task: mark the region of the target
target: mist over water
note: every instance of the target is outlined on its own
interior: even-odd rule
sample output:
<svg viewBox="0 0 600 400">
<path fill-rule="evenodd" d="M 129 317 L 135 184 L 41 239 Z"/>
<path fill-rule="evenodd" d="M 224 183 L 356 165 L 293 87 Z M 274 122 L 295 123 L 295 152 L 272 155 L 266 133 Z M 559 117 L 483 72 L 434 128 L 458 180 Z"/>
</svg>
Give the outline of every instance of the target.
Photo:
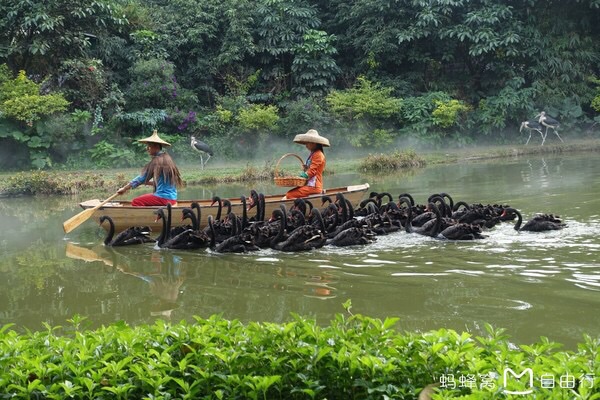
<svg viewBox="0 0 600 400">
<path fill-rule="evenodd" d="M 176 321 L 218 313 L 245 321 L 287 321 L 291 312 L 312 316 L 324 324 L 343 310 L 342 303 L 351 298 L 353 312 L 378 317 L 400 317 L 399 330 L 430 330 L 444 327 L 484 334 L 484 323 L 504 328 L 516 343 L 529 343 L 544 335 L 571 348 L 582 339 L 583 333 L 599 336 L 600 274 L 600 181 L 597 173 L 600 163 L 594 154 L 525 158 L 493 162 L 446 165 L 416 170 L 372 175 L 337 172 L 326 177 L 326 186 L 340 186 L 369 182 L 373 191 L 389 191 L 396 200 L 399 193 L 410 192 L 418 203 L 423 203 L 431 193 L 445 192 L 468 203 L 507 204 L 520 210 L 525 221 L 538 212 L 558 214 L 568 226 L 564 230 L 539 233 L 515 232 L 512 222 L 505 222 L 488 231 L 484 240 L 465 242 L 443 241 L 403 232 L 378 237 L 376 242 L 367 246 L 343 248 L 328 247 L 304 253 L 284 253 L 268 249 L 243 255 L 161 250 L 154 250 L 152 244 L 113 249 L 103 247 L 104 230 L 89 221 L 65 237 L 61 223 L 79 211 L 77 202 L 85 199 L 63 197 L 0 199 L 0 250 L 3 255 L 0 266 L 6 277 L 0 285 L 0 324 L 13 322 L 22 327 L 40 329 L 43 321 L 61 326 L 76 313 L 88 317 L 93 326 L 123 320 L 132 324 L 148 323 L 159 317 Z M 249 193 L 251 188 L 243 184 L 185 187 L 181 198 L 231 197 Z M 251 187 L 266 193 L 282 193 L 286 190 L 264 181 Z"/>
</svg>

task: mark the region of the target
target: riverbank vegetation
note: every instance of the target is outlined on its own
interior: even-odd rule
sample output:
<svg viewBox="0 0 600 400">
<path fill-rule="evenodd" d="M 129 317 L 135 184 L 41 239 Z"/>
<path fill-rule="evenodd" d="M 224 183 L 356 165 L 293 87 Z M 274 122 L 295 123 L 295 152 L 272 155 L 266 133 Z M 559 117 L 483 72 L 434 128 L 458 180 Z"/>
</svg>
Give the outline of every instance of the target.
<svg viewBox="0 0 600 400">
<path fill-rule="evenodd" d="M 561 345 L 542 338 L 538 343 L 516 346 L 502 330 L 487 326 L 485 334 L 480 335 L 443 329 L 423 333 L 399 332 L 396 318 L 381 320 L 350 313 L 352 307 L 346 302 L 347 314 L 339 314 L 326 326 L 320 326 L 312 319 L 295 316 L 285 323 L 243 323 L 216 316 L 205 319 L 197 317 L 193 323 L 172 324 L 159 320 L 154 325 L 131 327 L 123 323 L 117 323 L 94 330 L 84 330 L 85 319 L 74 317 L 70 326 L 48 326 L 45 331 L 17 333 L 9 324 L 0 329 L 0 391 L 8 398 L 53 398 L 128 399 L 132 398 L 281 399 L 327 398 L 332 399 L 414 399 L 424 390 L 419 399 L 444 398 L 492 399 L 514 398 L 508 392 L 527 392 L 541 399 L 576 398 L 592 400 L 600 397 L 600 387 L 595 380 L 600 374 L 600 339 L 585 336 L 576 351 L 560 350 Z"/>
<path fill-rule="evenodd" d="M 469 147 L 419 153 L 412 149 L 374 153 L 370 153 L 363 157 L 345 157 L 341 155 L 329 157 L 326 175 L 352 171 L 369 174 L 384 171 L 408 170 L 436 164 L 465 162 L 499 158 L 572 153 L 586 151 L 600 152 L 600 140 L 569 140 L 569 142 L 538 146 L 503 146 Z M 24 195 L 54 195 L 77 194 L 100 190 L 106 193 L 114 191 L 125 184 L 138 173 L 139 169 L 107 169 L 94 170 L 42 170 L 0 173 L 0 197 Z M 227 163 L 209 164 L 203 171 L 195 164 L 184 163 L 181 167 L 182 177 L 187 185 L 196 185 L 222 183 L 245 182 L 250 186 L 256 182 L 273 180 L 276 160 L 271 157 L 265 160 L 233 161 Z"/>
<path fill-rule="evenodd" d="M 0 169 L 18 170 L 63 168 L 82 169 L 140 167 L 145 154 L 135 141 L 158 129 L 180 159 L 194 160 L 197 156 L 188 144 L 192 134 L 210 145 L 220 160 L 234 160 L 278 154 L 278 143 L 290 143 L 294 135 L 315 127 L 338 148 L 376 153 L 396 148 L 440 149 L 446 146 L 494 145 L 518 142 L 520 121 L 533 119 L 542 109 L 561 122 L 559 130 L 570 138 L 591 136 L 598 132 L 600 104 L 600 1 L 594 0 L 571 2 L 515 1 L 374 1 L 364 2 L 300 0 L 150 1 L 128 0 L 54 0 L 43 2 L 8 0 L 0 6 Z"/>
</svg>

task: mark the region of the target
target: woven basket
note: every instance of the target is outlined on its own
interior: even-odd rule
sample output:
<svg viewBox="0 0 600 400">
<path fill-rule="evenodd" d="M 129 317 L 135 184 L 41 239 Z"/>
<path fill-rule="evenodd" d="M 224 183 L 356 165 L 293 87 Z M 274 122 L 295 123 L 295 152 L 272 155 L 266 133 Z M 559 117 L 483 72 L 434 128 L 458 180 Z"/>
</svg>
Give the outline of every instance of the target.
<svg viewBox="0 0 600 400">
<path fill-rule="evenodd" d="M 284 176 L 279 170 L 279 166 L 282 160 L 287 157 L 291 156 L 296 157 L 299 161 L 302 169 L 304 163 L 301 157 L 293 153 L 287 153 L 282 156 L 278 161 L 275 167 L 274 172 L 274 181 L 275 185 L 279 186 L 288 187 L 293 187 L 302 186 L 306 184 L 306 179 L 301 177 L 295 176 Z"/>
</svg>

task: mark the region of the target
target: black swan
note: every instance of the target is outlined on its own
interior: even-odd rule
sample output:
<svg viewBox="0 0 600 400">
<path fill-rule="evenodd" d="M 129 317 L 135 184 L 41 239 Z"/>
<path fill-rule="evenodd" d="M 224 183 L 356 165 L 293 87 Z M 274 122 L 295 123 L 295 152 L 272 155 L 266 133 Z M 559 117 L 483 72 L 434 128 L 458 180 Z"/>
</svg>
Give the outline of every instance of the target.
<svg viewBox="0 0 600 400">
<path fill-rule="evenodd" d="M 349 220 L 341 224 L 341 218 L 338 214 L 336 209 L 336 213 L 327 218 L 323 218 L 325 223 L 326 229 L 326 236 L 330 239 L 334 237 L 343 230 L 349 228 L 353 226 L 357 227 L 361 227 L 365 225 L 362 222 L 355 218 Z M 338 208 L 334 205 L 330 205 L 329 207 L 333 207 Z"/>
<path fill-rule="evenodd" d="M 166 208 L 166 226 L 168 227 L 168 231 L 165 237 L 165 241 L 172 237 L 174 237 L 187 230 L 192 229 L 192 225 L 183 226 L 185 225 L 172 226 L 172 207 L 170 203 L 165 206 L 160 208 Z M 159 213 L 155 212 L 157 214 L 156 221 L 163 219 L 164 223 L 165 215 L 163 210 L 163 213 Z M 163 226 L 165 225 L 163 222 Z"/>
<path fill-rule="evenodd" d="M 321 210 L 321 214 L 324 221 L 327 232 L 331 232 L 337 229 L 338 225 L 343 221 L 343 217 L 340 213 L 337 204 L 330 203 L 325 209 Z"/>
<path fill-rule="evenodd" d="M 403 197 L 407 198 L 409 201 L 409 206 L 415 206 L 415 201 L 412 195 L 408 193 L 401 193 L 398 197 L 400 203 L 400 199 Z"/>
<path fill-rule="evenodd" d="M 277 244 L 284 241 L 288 237 L 287 230 L 287 226 L 286 222 L 287 218 L 285 208 L 282 208 L 273 210 L 271 218 L 269 227 L 271 228 L 268 235 L 265 235 L 264 243 L 268 245 L 267 247 L 275 248 Z"/>
<path fill-rule="evenodd" d="M 480 226 L 471 224 L 463 223 L 457 223 L 444 229 L 440 232 L 439 237 L 450 240 L 468 240 L 483 239 L 487 237 L 482 234 Z"/>
<path fill-rule="evenodd" d="M 241 225 L 236 222 L 237 218 L 230 212 L 229 217 L 233 224 L 233 231 L 231 236 L 219 243 L 216 242 L 216 236 L 214 228 L 214 222 L 212 216 L 208 216 L 208 225 L 211 239 L 209 245 L 212 250 L 219 253 L 240 253 L 259 250 L 259 247 L 255 245 L 252 236 L 249 232 L 245 232 L 237 233 L 237 231 Z"/>
<path fill-rule="evenodd" d="M 202 233 L 191 228 L 186 228 L 180 231 L 171 229 L 170 224 L 170 219 L 169 215 L 165 216 L 164 209 L 162 207 L 154 212 L 157 216 L 157 220 L 162 220 L 162 230 L 160 235 L 156 241 L 156 246 L 160 248 L 173 249 L 195 249 L 203 247 L 206 247 L 206 238 Z M 184 217 L 192 219 L 192 224 L 198 224 L 194 220 L 197 218 L 191 209 L 184 209 Z"/>
<path fill-rule="evenodd" d="M 370 198 L 363 200 L 360 202 L 358 207 L 355 211 L 355 215 L 358 216 L 364 216 L 368 215 L 371 211 L 369 208 L 369 206 L 376 208 L 377 208 L 376 201 L 373 199 Z"/>
<path fill-rule="evenodd" d="M 539 214 L 530 219 L 527 223 L 521 227 L 522 221 L 522 215 L 516 208 L 508 207 L 503 210 L 503 215 L 508 214 L 515 214 L 517 217 L 517 221 L 514 226 L 514 229 L 518 231 L 523 231 L 538 232 L 563 229 L 566 225 L 559 217 L 552 214 Z"/>
<path fill-rule="evenodd" d="M 348 212 L 348 202 L 341 193 L 338 197 L 338 203 L 340 204 L 342 211 L 342 219 L 343 223 L 337 227 L 334 231 L 328 233 L 326 244 L 340 247 L 347 246 L 372 243 L 376 238 L 376 233 L 364 223 L 356 219 L 353 212 Z"/>
<path fill-rule="evenodd" d="M 324 234 L 325 228 L 322 216 L 319 210 L 315 208 L 312 212 L 311 216 L 317 220 L 319 227 L 309 224 L 297 228 L 289 234 L 289 235 L 284 241 L 274 244 L 273 248 L 277 250 L 285 251 L 289 252 L 310 250 L 322 247 L 326 244 L 326 238 Z"/>
<path fill-rule="evenodd" d="M 248 218 L 248 223 L 264 222 L 264 209 L 265 203 L 264 194 L 258 193 L 255 189 L 251 190 L 250 199 L 247 209 L 249 212 L 252 208 L 256 207 L 256 212 L 254 216 Z"/>
<path fill-rule="evenodd" d="M 232 235 L 232 222 L 226 217 L 231 211 L 231 204 L 229 200 L 223 200 L 218 196 L 213 196 L 211 206 L 217 204 L 217 212 L 216 216 L 213 220 L 213 227 L 215 235 L 216 243 L 221 242 L 228 238 Z M 224 204 L 228 207 L 225 219 L 221 219 Z M 209 225 L 204 228 L 205 233 L 210 236 L 211 234 Z"/>
<path fill-rule="evenodd" d="M 294 200 L 294 202 L 292 208 L 293 209 L 299 210 L 301 212 L 306 216 L 307 214 L 307 204 L 305 200 L 301 198 L 298 198 Z"/>
<path fill-rule="evenodd" d="M 457 220 L 465 215 L 471 210 L 471 206 L 467 203 L 464 201 L 457 201 L 452 210 L 452 218 L 456 220 Z"/>
<path fill-rule="evenodd" d="M 362 245 L 369 244 L 376 240 L 376 236 L 374 232 L 366 228 L 356 227 L 352 227 L 342 230 L 338 233 L 332 238 L 327 240 L 326 244 L 339 247 L 349 246 L 356 245 Z"/>
<path fill-rule="evenodd" d="M 182 209 L 182 215 L 181 222 L 185 221 L 185 220 L 190 218 L 191 224 L 183 225 L 180 228 L 180 232 L 190 229 L 194 230 L 198 230 L 201 219 L 202 214 L 199 203 L 195 202 L 191 202 L 191 208 L 186 208 L 188 207 Z M 194 210 L 196 212 L 194 215 Z"/>
<path fill-rule="evenodd" d="M 427 236 L 436 237 L 440 233 L 441 229 L 442 218 L 440 212 L 438 208 L 434 203 L 430 202 L 427 206 L 427 209 L 432 211 L 435 215 L 435 223 L 432 225 L 428 224 L 428 226 L 424 227 L 412 227 L 412 207 L 408 207 L 408 214 L 405 229 L 406 233 L 415 233 Z M 400 197 L 400 203 L 410 205 L 410 200 L 405 197 Z"/>
<path fill-rule="evenodd" d="M 167 247 L 181 249 L 199 249 L 208 247 L 210 243 L 210 238 L 207 233 L 199 229 L 199 222 L 198 217 L 201 216 L 199 208 L 198 211 L 198 216 L 194 214 L 193 209 L 183 208 L 184 219 L 191 219 L 193 228 L 186 230 L 168 241 Z"/>
<path fill-rule="evenodd" d="M 110 216 L 104 215 L 99 218 L 100 224 L 103 224 L 107 220 L 109 224 L 109 230 L 103 244 L 109 246 L 123 246 L 152 242 L 156 241 L 149 236 L 151 230 L 148 226 L 136 227 L 130 227 L 120 233 L 114 238 L 115 230 L 114 222 Z"/>
</svg>

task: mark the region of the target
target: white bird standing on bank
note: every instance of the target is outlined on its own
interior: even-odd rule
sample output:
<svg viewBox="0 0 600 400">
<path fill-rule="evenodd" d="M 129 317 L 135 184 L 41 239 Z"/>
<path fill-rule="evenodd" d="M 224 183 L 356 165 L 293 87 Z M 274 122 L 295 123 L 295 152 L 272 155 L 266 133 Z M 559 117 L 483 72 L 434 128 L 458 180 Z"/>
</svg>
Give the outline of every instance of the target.
<svg viewBox="0 0 600 400">
<path fill-rule="evenodd" d="M 564 142 L 563 140 L 558 133 L 556 129 L 559 127 L 560 123 L 555 119 L 547 115 L 546 115 L 545 111 L 541 111 L 535 118 L 539 117 L 539 123 L 544 126 L 546 127 L 545 133 L 545 137 L 547 136 L 547 132 L 549 128 L 553 130 L 554 132 L 562 142 Z"/>
<path fill-rule="evenodd" d="M 543 147 L 546 137 L 542 131 L 542 125 L 536 121 L 534 120 L 529 120 L 527 121 L 523 121 L 520 128 L 519 132 L 523 132 L 523 129 L 527 129 L 529 133 L 529 136 L 526 142 L 526 146 L 528 144 L 530 140 L 532 135 L 532 131 L 536 131 L 539 132 L 542 138 L 542 142 L 541 144 Z"/>
<path fill-rule="evenodd" d="M 199 140 L 198 140 L 193 136 L 191 136 L 191 146 L 192 148 L 200 153 L 201 163 L 201 168 L 204 169 L 204 167 L 209 160 L 213 154 L 211 147 L 207 144 Z M 206 161 L 204 161 L 203 156 L 203 155 L 207 155 Z"/>
</svg>

